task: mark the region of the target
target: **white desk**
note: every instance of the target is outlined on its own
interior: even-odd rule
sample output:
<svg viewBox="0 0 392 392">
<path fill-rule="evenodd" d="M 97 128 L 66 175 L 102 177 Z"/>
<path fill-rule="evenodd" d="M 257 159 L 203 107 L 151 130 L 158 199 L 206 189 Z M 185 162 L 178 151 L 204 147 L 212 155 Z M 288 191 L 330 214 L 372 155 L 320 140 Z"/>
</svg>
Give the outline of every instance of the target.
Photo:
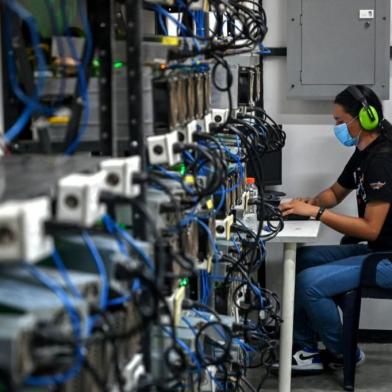
<svg viewBox="0 0 392 392">
<path fill-rule="evenodd" d="M 313 220 L 306 221 L 285 221 L 283 230 L 271 242 L 284 243 L 283 283 L 282 304 L 282 316 L 283 322 L 281 326 L 280 337 L 279 370 L 279 392 L 291 392 L 291 374 L 292 354 L 293 332 L 294 308 L 295 283 L 296 275 L 296 256 L 297 244 L 302 243 L 314 242 L 317 238 L 319 234 L 320 222 Z M 243 221 L 246 226 L 252 230 L 257 231 L 258 223 L 254 214 L 250 214 L 245 216 Z M 264 231 L 263 234 L 268 234 Z"/>
</svg>

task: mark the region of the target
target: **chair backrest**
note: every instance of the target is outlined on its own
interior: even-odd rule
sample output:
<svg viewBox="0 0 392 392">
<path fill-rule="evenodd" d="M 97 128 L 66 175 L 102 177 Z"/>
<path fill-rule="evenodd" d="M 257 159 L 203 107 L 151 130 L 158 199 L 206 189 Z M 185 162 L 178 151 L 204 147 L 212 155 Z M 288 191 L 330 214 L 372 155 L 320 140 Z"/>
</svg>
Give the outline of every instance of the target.
<svg viewBox="0 0 392 392">
<path fill-rule="evenodd" d="M 385 299 L 391 299 L 392 301 L 392 289 L 386 289 L 378 287 L 363 287 L 361 290 L 361 297 L 364 298 Z"/>
<path fill-rule="evenodd" d="M 377 288 L 376 277 L 377 267 L 380 262 L 384 260 L 392 261 L 392 252 L 380 252 L 369 254 L 364 260 L 361 273 L 360 282 L 361 287 L 368 288 Z"/>
</svg>

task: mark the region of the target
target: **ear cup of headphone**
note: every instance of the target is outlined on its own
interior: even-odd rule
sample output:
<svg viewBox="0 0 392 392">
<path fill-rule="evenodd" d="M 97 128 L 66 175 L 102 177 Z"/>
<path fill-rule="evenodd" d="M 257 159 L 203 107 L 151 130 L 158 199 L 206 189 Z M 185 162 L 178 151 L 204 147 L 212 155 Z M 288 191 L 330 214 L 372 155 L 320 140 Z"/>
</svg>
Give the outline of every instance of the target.
<svg viewBox="0 0 392 392">
<path fill-rule="evenodd" d="M 359 117 L 359 121 L 361 126 L 364 130 L 371 131 L 377 128 L 380 122 L 379 116 L 376 110 L 373 106 L 369 106 L 368 108 L 363 108 L 360 110 Z M 374 118 L 374 120 L 373 121 L 369 115 L 368 111 L 372 111 L 371 112 Z"/>
</svg>

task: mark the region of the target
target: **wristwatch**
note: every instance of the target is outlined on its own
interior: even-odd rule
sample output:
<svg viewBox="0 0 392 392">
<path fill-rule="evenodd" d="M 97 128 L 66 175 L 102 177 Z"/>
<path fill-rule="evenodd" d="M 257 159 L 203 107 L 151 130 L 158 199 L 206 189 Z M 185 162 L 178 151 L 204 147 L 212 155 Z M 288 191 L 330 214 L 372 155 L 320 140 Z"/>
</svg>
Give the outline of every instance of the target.
<svg viewBox="0 0 392 392">
<path fill-rule="evenodd" d="M 320 221 L 322 214 L 325 212 L 326 208 L 324 207 L 320 207 L 317 214 L 315 219 L 318 221 Z"/>
</svg>

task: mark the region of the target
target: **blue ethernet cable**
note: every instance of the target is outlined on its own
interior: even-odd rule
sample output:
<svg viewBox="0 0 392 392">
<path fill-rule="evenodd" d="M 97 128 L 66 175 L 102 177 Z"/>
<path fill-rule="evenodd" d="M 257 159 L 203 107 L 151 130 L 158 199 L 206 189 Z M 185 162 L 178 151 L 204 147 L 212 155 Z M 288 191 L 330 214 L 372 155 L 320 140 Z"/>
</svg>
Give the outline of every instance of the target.
<svg viewBox="0 0 392 392">
<path fill-rule="evenodd" d="M 213 216 L 215 217 L 221 210 L 222 209 L 226 199 L 226 196 L 225 187 L 222 185 L 219 190 L 219 191 L 214 194 L 215 195 L 221 196 L 220 199 L 218 206 L 213 210 L 212 215 Z"/>
<path fill-rule="evenodd" d="M 189 30 L 184 24 L 180 22 L 163 7 L 160 5 L 155 5 L 154 7 L 154 11 L 155 11 L 159 14 L 165 16 L 173 22 L 180 30 L 181 35 L 182 35 L 189 32 Z M 193 36 L 192 40 L 197 50 L 200 51 L 200 45 L 196 38 L 194 37 Z"/>
<path fill-rule="evenodd" d="M 100 308 L 104 310 L 107 308 L 110 287 L 109 285 L 109 281 L 106 270 L 104 262 L 94 242 L 88 232 L 82 232 L 82 237 L 97 267 L 102 285 L 100 295 Z"/>
<path fill-rule="evenodd" d="M 116 226 L 112 219 L 107 215 L 105 215 L 102 219 L 103 222 L 107 231 L 114 237 L 119 247 L 120 251 L 124 256 L 129 257 L 129 253 L 123 241 L 118 236 L 118 231 Z"/>
<path fill-rule="evenodd" d="M 150 258 L 145 252 L 143 249 L 130 234 L 126 231 L 118 227 L 119 232 L 122 236 L 129 244 L 134 250 L 141 258 L 142 260 L 151 271 L 154 271 L 155 269 L 153 261 Z"/>
<path fill-rule="evenodd" d="M 175 340 L 178 345 L 187 353 L 192 360 L 196 367 L 197 367 L 198 371 L 201 371 L 201 365 L 197 358 L 196 354 L 180 339 L 176 337 Z M 161 326 L 161 328 L 165 334 L 171 337 L 172 338 L 174 337 L 173 333 L 167 327 Z"/>
<path fill-rule="evenodd" d="M 160 13 L 158 13 L 158 18 L 159 24 L 164 35 L 167 36 L 168 36 L 168 31 L 165 25 L 164 18 L 163 20 L 163 15 Z"/>
<path fill-rule="evenodd" d="M 261 293 L 260 289 L 258 287 L 251 283 L 249 283 L 249 285 L 254 293 L 258 298 L 260 303 L 260 307 L 263 308 L 264 304 L 264 300 Z"/>
<path fill-rule="evenodd" d="M 44 72 L 48 69 L 43 51 L 40 45 L 40 38 L 36 22 L 31 13 L 19 3 L 15 1 L 5 0 L 7 9 L 18 15 L 18 17 L 24 21 L 28 27 L 31 37 L 33 50 L 37 61 L 38 71 L 38 92 L 42 89 L 44 82 Z M 7 64 L 10 77 L 11 86 L 15 94 L 19 100 L 27 105 L 32 105 L 33 109 L 50 115 L 54 109 L 41 104 L 38 100 L 38 95 L 36 90 L 33 98 L 26 95 L 17 83 L 16 69 L 13 49 L 10 43 L 12 35 L 10 26 L 11 18 L 7 17 L 5 20 L 5 29 L 9 39 L 6 39 L 7 55 Z"/>
<path fill-rule="evenodd" d="M 55 281 L 31 264 L 26 264 L 25 266 L 29 273 L 55 294 L 60 299 L 64 306 L 64 307 L 70 318 L 73 334 L 77 341 L 81 336 L 81 331 L 80 318 L 77 311 L 66 293 Z M 82 368 L 84 359 L 83 351 L 81 347 L 77 347 L 75 350 L 75 362 L 72 367 L 63 373 L 47 376 L 30 376 L 23 382 L 27 385 L 40 387 L 44 387 L 63 384 L 72 379 L 79 374 Z"/>
<path fill-rule="evenodd" d="M 204 16 L 205 16 L 203 11 L 196 11 L 194 12 L 196 23 L 196 34 L 201 37 L 205 37 L 205 29 Z"/>
<path fill-rule="evenodd" d="M 157 169 L 163 174 L 167 177 L 171 179 L 177 181 L 175 182 L 183 183 L 183 185 L 187 192 L 191 194 L 193 193 L 193 191 L 188 185 L 183 182 L 183 177 L 182 179 L 181 175 L 173 173 L 167 170 L 163 167 L 159 165 L 155 165 L 157 166 L 153 166 Z"/>
<path fill-rule="evenodd" d="M 187 318 L 183 316 L 182 319 L 184 322 L 189 328 L 196 338 L 198 332 L 196 330 L 192 325 Z M 212 381 L 221 388 L 224 388 L 223 384 L 220 381 L 213 377 L 211 372 L 206 368 L 207 373 Z M 199 353 L 203 353 L 204 355 L 204 350 L 199 341 Z M 205 316 L 198 316 L 209 322 L 209 320 L 204 317 Z M 197 311 L 193 310 L 194 311 L 196 312 Z"/>
<path fill-rule="evenodd" d="M 235 338 L 234 340 L 233 338 L 233 343 L 238 345 L 241 349 L 244 355 L 245 359 L 245 364 L 249 363 L 250 355 L 252 353 L 256 353 L 257 351 L 257 350 L 242 340 L 237 338 Z"/>
<path fill-rule="evenodd" d="M 208 304 L 208 300 L 210 296 L 209 281 L 208 271 L 204 270 L 200 270 L 199 273 L 199 277 L 201 288 L 200 299 L 200 303 L 206 305 Z"/>
<path fill-rule="evenodd" d="M 73 283 L 64 264 L 58 251 L 54 250 L 52 254 L 52 259 L 68 288 L 75 298 L 80 299 L 82 299 L 82 296 L 80 292 L 77 288 Z"/>
<path fill-rule="evenodd" d="M 26 22 L 30 32 L 35 54 L 36 55 L 39 72 L 38 83 L 33 97 L 29 98 L 28 103 L 19 117 L 13 125 L 4 133 L 4 140 L 5 144 L 11 143 L 24 129 L 28 124 L 31 117 L 39 105 L 38 98 L 40 91 L 42 90 L 44 81 L 42 75 L 44 70 L 46 70 L 46 64 L 42 50 L 39 46 L 39 36 L 33 19 L 30 13 L 18 3 L 10 0 L 4 0 L 7 6 L 6 10 L 10 9 Z M 5 43 L 8 55 L 7 56 L 7 66 L 9 73 L 9 80 L 14 91 L 17 96 L 21 90 L 17 83 L 16 73 L 12 47 L 11 49 L 9 39 L 5 39 Z M 8 36 L 11 37 L 11 33 L 9 23 L 9 18 L 5 18 L 5 31 Z"/>
<path fill-rule="evenodd" d="M 142 260 L 150 270 L 154 271 L 155 269 L 153 261 L 150 258 L 145 252 L 143 249 L 136 241 L 127 231 L 123 229 L 115 222 L 112 219 L 109 215 L 106 215 L 106 220 L 112 224 L 115 229 L 122 237 L 134 250 L 141 258 Z"/>
<path fill-rule="evenodd" d="M 214 240 L 210 229 L 201 219 L 196 216 L 194 216 L 194 220 L 205 230 L 209 239 L 211 245 L 213 249 L 214 256 L 218 258 L 220 258 L 219 250 L 218 249 L 216 245 L 216 241 Z"/>
<path fill-rule="evenodd" d="M 122 305 L 131 301 L 132 300 L 132 296 L 130 295 L 126 295 L 128 296 L 119 297 L 108 301 L 107 306 L 110 307 Z"/>
<path fill-rule="evenodd" d="M 236 240 L 232 238 L 231 241 L 234 246 L 236 250 L 237 254 L 241 254 L 241 250 Z"/>
</svg>

